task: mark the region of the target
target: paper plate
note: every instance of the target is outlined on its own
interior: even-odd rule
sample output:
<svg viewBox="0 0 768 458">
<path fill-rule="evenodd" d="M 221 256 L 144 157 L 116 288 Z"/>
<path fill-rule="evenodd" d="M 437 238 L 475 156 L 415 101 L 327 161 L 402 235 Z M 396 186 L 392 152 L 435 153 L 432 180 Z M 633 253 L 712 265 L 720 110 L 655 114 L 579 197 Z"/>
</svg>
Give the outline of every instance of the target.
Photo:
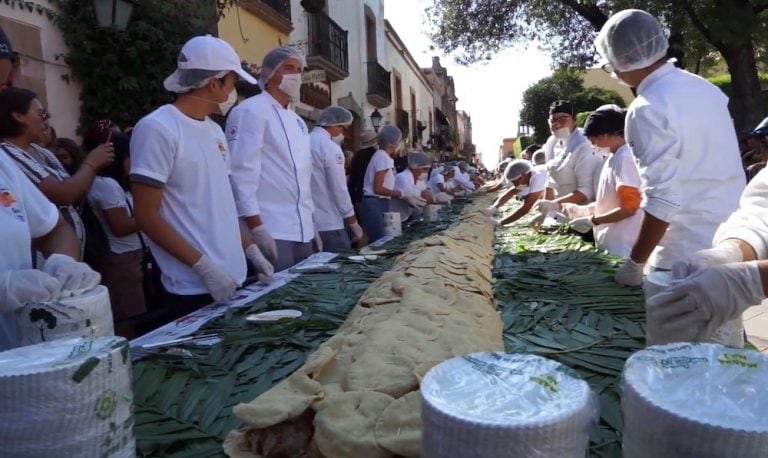
<svg viewBox="0 0 768 458">
<path fill-rule="evenodd" d="M 348 256 L 348 259 L 355 262 L 359 262 L 374 261 L 378 259 L 378 255 L 351 255 L 353 256 Z"/>
<path fill-rule="evenodd" d="M 294 309 L 286 309 L 282 310 L 276 310 L 253 314 L 246 316 L 246 321 L 253 323 L 272 323 L 285 318 L 298 318 L 302 316 L 302 312 Z"/>
</svg>

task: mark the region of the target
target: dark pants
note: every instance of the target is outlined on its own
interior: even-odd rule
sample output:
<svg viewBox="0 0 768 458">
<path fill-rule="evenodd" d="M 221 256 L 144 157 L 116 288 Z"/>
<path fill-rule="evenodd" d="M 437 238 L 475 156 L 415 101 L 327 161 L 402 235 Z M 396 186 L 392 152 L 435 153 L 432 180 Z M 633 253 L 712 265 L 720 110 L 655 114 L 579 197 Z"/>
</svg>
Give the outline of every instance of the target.
<svg viewBox="0 0 768 458">
<path fill-rule="evenodd" d="M 323 245 L 323 251 L 328 252 L 337 253 L 351 249 L 351 242 L 346 230 L 347 229 L 338 229 L 340 230 L 324 231 L 319 232 Z"/>
<path fill-rule="evenodd" d="M 195 311 L 214 302 L 213 298 L 209 294 L 187 295 L 180 295 L 168 292 L 164 288 L 160 298 L 159 308 L 150 312 L 142 317 L 136 325 L 136 330 L 139 335 L 144 334 Z"/>
<path fill-rule="evenodd" d="M 374 242 L 384 236 L 384 221 L 383 214 L 389 211 L 389 199 L 382 199 L 375 197 L 364 197 L 360 207 L 360 223 L 365 230 L 368 236 L 370 242 Z"/>
<path fill-rule="evenodd" d="M 311 241 L 306 243 L 282 240 L 275 240 L 277 248 L 278 259 L 275 267 L 275 271 L 281 271 L 293 266 L 307 258 L 315 252 Z"/>
</svg>

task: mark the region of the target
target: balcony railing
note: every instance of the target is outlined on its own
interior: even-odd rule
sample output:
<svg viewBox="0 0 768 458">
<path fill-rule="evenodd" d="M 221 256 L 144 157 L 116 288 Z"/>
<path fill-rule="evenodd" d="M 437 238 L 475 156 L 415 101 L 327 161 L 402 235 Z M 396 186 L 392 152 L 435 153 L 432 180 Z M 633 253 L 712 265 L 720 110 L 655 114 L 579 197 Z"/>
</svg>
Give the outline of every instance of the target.
<svg viewBox="0 0 768 458">
<path fill-rule="evenodd" d="M 385 108 L 391 104 L 391 77 L 390 72 L 386 70 L 376 62 L 367 62 L 367 69 L 368 86 L 367 97 L 368 101 L 377 108 Z"/>
<path fill-rule="evenodd" d="M 238 0 L 238 5 L 262 19 L 282 32 L 288 34 L 293 30 L 290 0 Z"/>
<path fill-rule="evenodd" d="M 407 139 L 409 137 L 410 129 L 409 114 L 407 111 L 400 109 L 396 109 L 396 126 L 401 130 L 403 139 Z"/>
<path fill-rule="evenodd" d="M 309 14 L 309 49 L 307 61 L 308 66 L 326 70 L 329 80 L 334 81 L 346 78 L 349 74 L 348 49 L 348 32 L 343 29 L 324 13 Z"/>
</svg>

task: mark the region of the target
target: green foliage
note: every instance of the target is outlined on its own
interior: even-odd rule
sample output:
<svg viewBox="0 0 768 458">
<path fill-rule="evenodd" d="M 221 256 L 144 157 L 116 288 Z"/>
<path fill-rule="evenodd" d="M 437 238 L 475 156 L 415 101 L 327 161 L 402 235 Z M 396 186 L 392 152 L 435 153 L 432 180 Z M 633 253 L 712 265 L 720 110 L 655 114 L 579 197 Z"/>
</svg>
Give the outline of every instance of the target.
<svg viewBox="0 0 768 458">
<path fill-rule="evenodd" d="M 522 122 L 533 127 L 534 133 L 533 140 L 539 143 L 544 143 L 550 134 L 548 122 L 550 104 L 556 100 L 568 100 L 572 102 L 577 113 L 584 111 L 591 111 L 604 104 L 614 103 L 622 107 L 625 105 L 623 99 L 614 91 L 594 87 L 584 88 L 582 75 L 580 71 L 572 69 L 563 68 L 557 70 L 549 77 L 540 80 L 528 88 L 523 94 L 523 106 L 519 116 Z"/>
<path fill-rule="evenodd" d="M 731 75 L 727 74 L 719 74 L 706 79 L 723 91 L 729 98 L 729 108 L 732 112 L 734 111 L 733 90 L 731 78 Z M 768 87 L 768 73 L 761 73 L 758 75 L 761 88 Z M 763 115 L 768 114 L 768 110 L 766 108 L 768 105 L 768 94 L 764 91 L 761 93 L 763 100 L 762 99 Z M 748 128 L 756 127 L 754 125 L 750 126 L 745 126 L 743 127 Z"/>
<path fill-rule="evenodd" d="M 177 55 L 183 43 L 193 36 L 205 33 L 216 33 L 217 13 L 216 4 L 202 0 L 144 0 L 136 10 L 126 31 L 119 31 L 97 27 L 91 0 L 70 0 L 59 2 L 60 11 L 57 22 L 62 31 L 70 52 L 62 58 L 71 67 L 72 77 L 82 85 L 80 129 L 86 128 L 97 119 L 108 118 L 123 126 L 131 125 L 158 106 L 171 101 L 171 96 L 162 86 L 163 80 L 174 70 Z"/>
<path fill-rule="evenodd" d="M 583 127 L 586 121 L 586 120 L 590 113 L 589 111 L 584 111 L 586 112 L 581 112 L 577 113 L 576 118 L 576 122 L 579 127 Z"/>
</svg>

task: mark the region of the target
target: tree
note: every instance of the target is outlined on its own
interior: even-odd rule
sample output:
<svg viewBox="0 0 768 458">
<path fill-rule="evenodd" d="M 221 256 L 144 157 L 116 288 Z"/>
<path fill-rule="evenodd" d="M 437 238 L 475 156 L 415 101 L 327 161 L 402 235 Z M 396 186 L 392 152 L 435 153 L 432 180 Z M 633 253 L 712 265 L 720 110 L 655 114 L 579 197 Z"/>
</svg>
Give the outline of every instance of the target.
<svg viewBox="0 0 768 458">
<path fill-rule="evenodd" d="M 434 0 L 426 14 L 434 21 L 430 35 L 435 44 L 448 53 L 453 53 L 460 63 L 471 63 L 486 59 L 505 47 L 515 44 L 535 42 L 551 53 L 556 67 L 562 64 L 583 67 L 595 62 L 593 39 L 611 14 L 628 7 L 644 9 L 657 16 L 669 31 L 670 49 L 669 56 L 678 58 L 678 65 L 685 67 L 690 58 L 694 71 L 713 48 L 726 62 L 733 84 L 732 114 L 739 128 L 754 126 L 761 119 L 763 97 L 757 75 L 755 43 L 761 43 L 768 30 L 765 11 L 768 7 L 768 0 L 648 0 L 640 1 L 612 0 L 600 1 L 554 0 Z"/>
<path fill-rule="evenodd" d="M 625 103 L 619 94 L 613 91 L 597 88 L 584 88 L 581 73 L 575 70 L 566 68 L 555 71 L 553 75 L 542 79 L 530 86 L 523 94 L 523 105 L 520 114 L 521 122 L 533 127 L 535 143 L 544 143 L 550 134 L 548 121 L 550 104 L 556 100 L 569 100 L 574 104 L 575 112 L 592 111 L 602 105 L 612 103 L 623 107 Z"/>
</svg>

